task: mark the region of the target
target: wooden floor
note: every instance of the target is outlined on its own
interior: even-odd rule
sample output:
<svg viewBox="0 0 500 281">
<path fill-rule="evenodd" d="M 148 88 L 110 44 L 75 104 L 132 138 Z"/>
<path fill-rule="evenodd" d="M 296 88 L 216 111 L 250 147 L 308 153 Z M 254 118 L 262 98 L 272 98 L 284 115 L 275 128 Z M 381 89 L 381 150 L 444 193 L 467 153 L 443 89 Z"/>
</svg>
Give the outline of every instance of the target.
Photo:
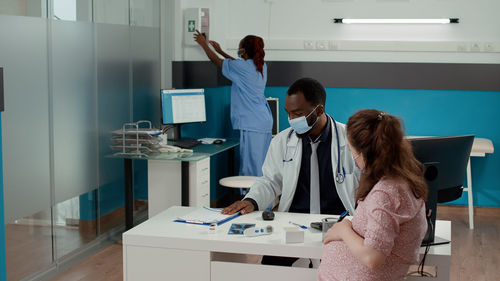
<svg viewBox="0 0 500 281">
<path fill-rule="evenodd" d="M 451 261 L 450 280 L 457 281 L 466 281 L 500 280 L 500 208 L 475 208 L 475 229 L 471 230 L 468 226 L 468 212 L 466 207 L 452 206 L 439 206 L 437 213 L 438 219 L 448 220 L 452 220 L 452 252 Z"/>
<path fill-rule="evenodd" d="M 51 280 L 56 280 L 60 281 L 65 280 L 70 280 L 115 281 L 123 280 L 122 251 L 122 244 L 113 244 L 95 255 L 89 258 L 67 271 L 57 276 Z"/>
<path fill-rule="evenodd" d="M 451 261 L 450 280 L 457 281 L 465 281 L 500 280 L 500 208 L 485 208 L 481 207 L 475 208 L 475 229 L 471 231 L 468 227 L 468 214 L 467 207 L 457 206 L 439 206 L 437 213 L 439 219 L 452 221 L 452 252 Z M 122 248 L 120 244 L 114 244 L 58 276 L 54 280 L 90 280 L 94 281 L 107 280 L 122 280 Z"/>
<path fill-rule="evenodd" d="M 51 226 L 7 224 L 5 226 L 6 252 L 6 258 L 7 280 L 10 281 L 19 280 L 26 277 L 35 272 L 43 269 L 51 265 L 53 259 L 52 254 L 52 239 L 55 239 L 56 246 L 57 250 L 56 257 L 61 257 L 77 249 L 87 243 L 95 239 L 95 235 L 91 237 L 82 236 L 78 229 L 73 227 L 55 227 L 53 233 Z"/>
</svg>

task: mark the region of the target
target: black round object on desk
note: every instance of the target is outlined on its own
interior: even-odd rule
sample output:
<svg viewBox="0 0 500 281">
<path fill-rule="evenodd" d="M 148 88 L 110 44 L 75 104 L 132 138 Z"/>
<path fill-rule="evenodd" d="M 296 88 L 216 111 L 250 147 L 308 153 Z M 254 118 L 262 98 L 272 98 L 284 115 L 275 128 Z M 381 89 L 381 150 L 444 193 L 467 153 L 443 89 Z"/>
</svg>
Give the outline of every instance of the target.
<svg viewBox="0 0 500 281">
<path fill-rule="evenodd" d="M 264 220 L 274 220 L 275 215 L 274 212 L 270 211 L 264 211 L 262 214 L 263 221 Z"/>
</svg>

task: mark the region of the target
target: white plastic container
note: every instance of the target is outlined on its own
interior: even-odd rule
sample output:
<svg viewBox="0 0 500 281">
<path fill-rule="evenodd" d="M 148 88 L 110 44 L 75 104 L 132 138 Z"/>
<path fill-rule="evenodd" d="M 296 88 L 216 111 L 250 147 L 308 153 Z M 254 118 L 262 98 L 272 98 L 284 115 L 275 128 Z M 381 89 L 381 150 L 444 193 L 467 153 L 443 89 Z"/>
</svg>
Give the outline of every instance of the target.
<svg viewBox="0 0 500 281">
<path fill-rule="evenodd" d="M 291 243 L 303 243 L 304 241 L 304 231 L 301 229 L 297 227 L 284 227 L 284 243 L 288 244 Z"/>
</svg>

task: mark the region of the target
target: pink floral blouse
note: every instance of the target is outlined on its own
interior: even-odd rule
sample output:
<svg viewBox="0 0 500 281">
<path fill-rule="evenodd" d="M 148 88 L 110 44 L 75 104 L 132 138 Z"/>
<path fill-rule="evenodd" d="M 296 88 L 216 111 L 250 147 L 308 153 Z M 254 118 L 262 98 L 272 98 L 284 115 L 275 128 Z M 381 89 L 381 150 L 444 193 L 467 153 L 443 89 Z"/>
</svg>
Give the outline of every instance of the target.
<svg viewBox="0 0 500 281">
<path fill-rule="evenodd" d="M 318 280 L 322 281 L 339 280 L 399 280 L 404 279 L 410 265 L 418 263 L 419 255 L 419 247 L 427 229 L 427 224 L 425 216 L 425 202 L 421 199 L 416 199 L 405 181 L 394 179 L 383 178 L 373 188 L 364 200 L 359 202 L 352 220 L 352 226 L 355 232 L 364 238 L 364 243 L 381 252 L 386 256 L 385 262 L 373 271 L 361 263 L 351 253 L 349 249 L 343 241 L 333 241 L 324 246 L 324 252 L 318 272 Z"/>
</svg>

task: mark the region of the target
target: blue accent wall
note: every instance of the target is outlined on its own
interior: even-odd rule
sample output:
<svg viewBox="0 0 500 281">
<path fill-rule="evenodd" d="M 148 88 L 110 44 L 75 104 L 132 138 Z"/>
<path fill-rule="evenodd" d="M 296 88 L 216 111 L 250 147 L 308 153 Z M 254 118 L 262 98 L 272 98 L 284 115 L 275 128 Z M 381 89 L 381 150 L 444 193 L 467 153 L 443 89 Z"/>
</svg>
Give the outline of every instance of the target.
<svg viewBox="0 0 500 281">
<path fill-rule="evenodd" d="M 344 88 L 327 88 L 326 112 L 340 122 L 345 123 L 351 115 L 358 110 L 370 108 L 382 110 L 402 118 L 408 135 L 435 136 L 444 136 L 473 134 L 477 137 L 490 139 L 495 147 L 500 143 L 500 127 L 496 124 L 500 119 L 500 92 L 480 91 L 430 90 L 394 89 L 366 89 Z M 496 175 L 500 169 L 500 153 L 496 153 L 481 157 L 472 157 L 471 162 L 473 185 L 474 206 L 500 207 L 500 186 L 497 181 Z M 287 87 L 268 87 L 265 92 L 266 96 L 278 97 L 280 102 L 280 131 L 289 126 L 286 113 L 284 109 L 284 102 L 286 95 Z M 467 195 L 465 191 L 462 197 L 450 204 L 467 205 Z"/>
<path fill-rule="evenodd" d="M 402 118 L 408 135 L 439 136 L 473 134 L 477 137 L 490 139 L 495 147 L 500 141 L 500 128 L 496 124 L 500 119 L 500 92 L 478 91 L 387 89 L 333 88 L 327 88 L 326 112 L 344 124 L 352 114 L 361 109 L 370 108 L 382 110 Z M 181 136 L 194 138 L 213 137 L 239 138 L 239 132 L 232 129 L 230 119 L 230 86 L 205 89 L 206 101 L 207 122 L 181 125 Z M 472 174 L 475 206 L 500 207 L 500 188 L 495 177 L 500 168 L 500 153 L 495 153 L 482 157 L 472 157 Z M 218 185 L 218 179 L 227 176 L 227 152 L 211 158 L 211 200 L 218 200 L 228 191 Z M 124 205 L 122 181 L 111 186 L 101 187 L 100 195 L 103 200 L 101 204 L 101 215 Z M 136 199 L 147 199 L 147 170 L 145 161 L 134 161 L 134 193 Z M 284 103 L 288 87 L 266 87 L 265 96 L 279 98 L 280 131 L 288 127 L 288 117 L 284 109 Z M 450 203 L 456 205 L 467 205 L 467 192 L 461 198 Z M 239 155 L 237 147 L 235 162 L 235 171 L 238 172 Z M 90 211 L 87 217 L 96 217 Z"/>
<path fill-rule="evenodd" d="M 79 196 L 79 205 L 80 215 L 79 219 L 82 220 L 96 220 L 97 218 L 97 205 L 96 190 L 94 190 L 87 193 L 83 194 Z"/>
<path fill-rule="evenodd" d="M 225 87 L 211 88 L 206 88 L 205 91 L 206 115 L 206 122 L 201 123 L 185 124 L 181 125 L 181 136 L 195 138 L 200 137 L 235 137 L 239 136 L 238 132 L 232 129 L 230 118 L 230 102 L 231 90 L 230 86 L 223 86 Z"/>
<path fill-rule="evenodd" d="M 4 212 L 4 203 L 3 180 L 3 162 L 2 153 L 1 120 L 1 115 L 0 118 L 0 281 L 6 280 L 6 264 L 5 241 L 5 233 Z"/>
</svg>

